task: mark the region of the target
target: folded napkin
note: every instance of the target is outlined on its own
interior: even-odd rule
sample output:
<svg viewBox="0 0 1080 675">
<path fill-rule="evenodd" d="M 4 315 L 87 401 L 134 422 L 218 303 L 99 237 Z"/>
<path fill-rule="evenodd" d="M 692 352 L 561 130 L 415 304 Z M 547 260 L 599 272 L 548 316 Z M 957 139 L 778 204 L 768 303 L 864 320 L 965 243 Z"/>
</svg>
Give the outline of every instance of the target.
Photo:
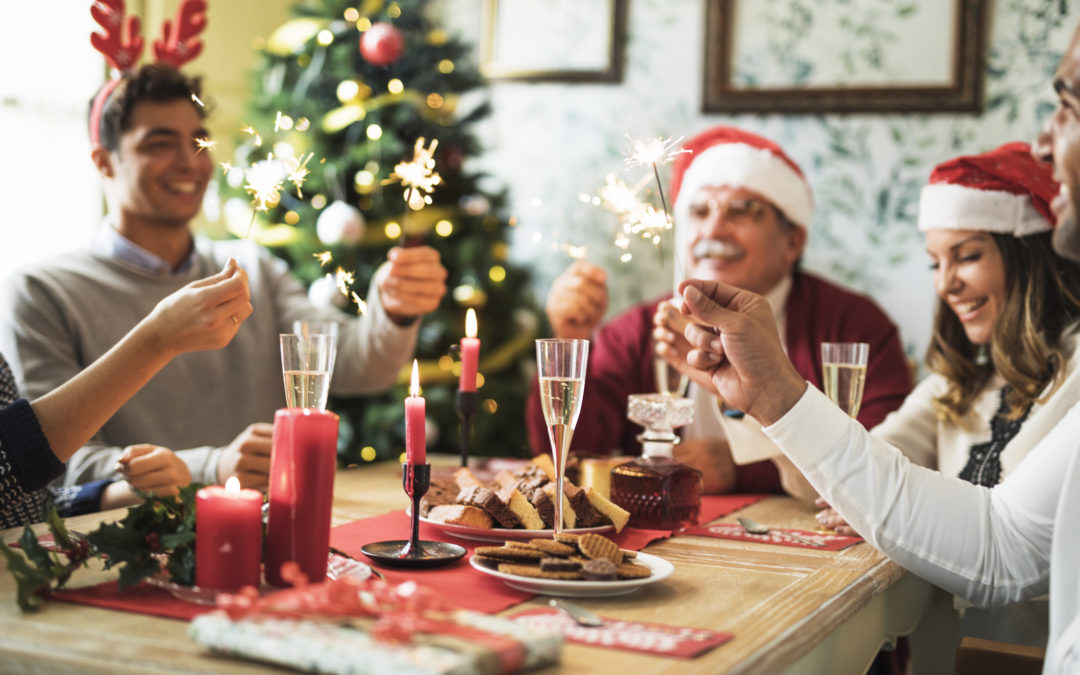
<svg viewBox="0 0 1080 675">
<path fill-rule="evenodd" d="M 665 657 L 690 658 L 704 653 L 732 639 L 732 634 L 704 629 L 610 619 L 604 617 L 604 625 L 597 627 L 583 627 L 559 610 L 546 608 L 524 610 L 509 616 L 513 621 L 526 625 L 558 632 L 569 642 L 591 646 L 646 653 Z"/>
<path fill-rule="evenodd" d="M 683 534 L 727 539 L 731 539 L 805 548 L 815 550 L 837 551 L 864 541 L 861 537 L 846 536 L 834 534 L 826 534 L 795 529 L 772 529 L 766 534 L 752 534 L 745 531 L 740 525 L 733 523 L 716 523 L 696 527 L 685 530 Z M 814 546 L 800 542 L 790 537 L 784 536 L 783 532 L 789 532 L 813 541 L 821 542 L 822 546 Z"/>
</svg>

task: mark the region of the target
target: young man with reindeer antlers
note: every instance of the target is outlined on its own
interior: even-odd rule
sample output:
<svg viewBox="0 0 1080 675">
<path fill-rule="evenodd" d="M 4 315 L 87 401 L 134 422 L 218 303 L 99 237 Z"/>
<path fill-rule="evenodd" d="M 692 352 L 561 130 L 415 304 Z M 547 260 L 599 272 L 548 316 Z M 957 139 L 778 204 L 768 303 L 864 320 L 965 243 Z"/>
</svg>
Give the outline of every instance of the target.
<svg viewBox="0 0 1080 675">
<path fill-rule="evenodd" d="M 49 391 L 104 353 L 164 296 L 235 259 L 249 275 L 253 312 L 226 350 L 177 357 L 105 425 L 92 442 L 70 458 L 64 480 L 67 486 L 114 475 L 124 446 L 144 444 L 169 448 L 185 461 L 195 482 L 220 482 L 235 474 L 246 486 L 265 486 L 268 478 L 273 412 L 284 405 L 277 334 L 290 331 L 294 320 L 334 321 L 340 324 L 338 353 L 331 391 L 351 396 L 389 388 L 414 351 L 420 317 L 436 308 L 445 292 L 446 272 L 433 248 L 392 249 L 367 294 L 367 314 L 350 320 L 333 308 L 315 308 L 285 265 L 249 241 L 211 241 L 192 235 L 189 222 L 198 212 L 214 166 L 208 151 L 196 142 L 207 138 L 199 82 L 176 69 L 199 53 L 206 6 L 204 0 L 184 0 L 173 31 L 166 22 L 166 38 L 153 45 L 159 62 L 124 72 L 101 88 L 90 109 L 91 156 L 104 182 L 108 213 L 90 248 L 20 271 L 9 281 L 0 300 L 0 348 L 10 359 L 20 388 L 31 398 Z M 94 44 L 119 71 L 135 64 L 142 46 L 135 17 L 123 21 L 123 0 L 97 0 L 91 12 L 107 33 L 91 37 Z"/>
</svg>

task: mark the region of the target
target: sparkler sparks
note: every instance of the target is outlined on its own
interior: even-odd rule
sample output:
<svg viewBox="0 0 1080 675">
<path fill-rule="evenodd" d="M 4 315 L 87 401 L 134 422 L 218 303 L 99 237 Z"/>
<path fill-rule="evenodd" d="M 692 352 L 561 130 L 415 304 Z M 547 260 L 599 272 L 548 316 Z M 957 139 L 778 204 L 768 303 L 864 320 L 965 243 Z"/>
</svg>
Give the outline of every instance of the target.
<svg viewBox="0 0 1080 675">
<path fill-rule="evenodd" d="M 335 271 L 335 280 L 341 293 L 347 297 L 350 297 L 351 290 L 350 287 L 355 281 L 355 277 L 354 273 L 346 271 L 343 267 L 338 267 Z"/>
<path fill-rule="evenodd" d="M 252 203 L 255 211 L 266 211 L 280 201 L 280 194 L 285 180 L 288 176 L 288 171 L 283 162 L 274 158 L 272 154 L 268 154 L 266 159 L 255 162 L 245 172 L 246 183 L 244 188 L 252 197 Z"/>
<path fill-rule="evenodd" d="M 262 143 L 262 137 L 252 126 L 248 126 L 241 129 L 241 131 L 250 135 L 254 137 L 254 147 L 261 147 Z"/>
<path fill-rule="evenodd" d="M 324 267 L 332 262 L 332 256 L 331 252 L 327 250 L 313 254 L 313 257 L 319 260 L 321 266 Z"/>
<path fill-rule="evenodd" d="M 195 93 L 191 93 L 191 99 L 201 107 L 205 107 L 205 105 L 199 98 Z"/>
<path fill-rule="evenodd" d="M 434 171 L 435 163 L 433 156 L 438 144 L 438 139 L 433 139 L 429 147 L 424 149 L 425 138 L 421 137 L 416 140 L 414 148 L 414 155 L 411 161 L 398 163 L 390 177 L 390 181 L 399 180 L 405 190 L 403 196 L 412 210 L 421 210 L 425 205 L 433 203 L 430 195 L 436 186 L 440 184 L 442 180 L 440 175 Z"/>
<path fill-rule="evenodd" d="M 293 159 L 287 179 L 294 184 L 297 191 L 297 196 L 302 199 L 303 198 L 302 187 L 305 178 L 310 174 L 310 170 L 305 167 L 313 156 L 313 153 L 309 153 L 305 156 L 303 156 L 299 159 Z"/>
<path fill-rule="evenodd" d="M 642 141 L 627 136 L 631 143 L 631 150 L 626 156 L 625 162 L 627 167 L 642 166 L 660 166 L 672 162 L 678 154 L 689 152 L 689 150 L 683 149 L 672 150 L 681 142 L 683 137 L 663 139 L 659 138 Z"/>
<path fill-rule="evenodd" d="M 356 292 L 352 292 L 352 298 L 357 305 L 360 315 L 366 315 L 367 307 L 366 303 Z"/>
<path fill-rule="evenodd" d="M 194 141 L 198 147 L 197 154 L 203 150 L 210 150 L 216 147 L 217 141 L 209 138 L 198 138 L 194 139 Z"/>
</svg>

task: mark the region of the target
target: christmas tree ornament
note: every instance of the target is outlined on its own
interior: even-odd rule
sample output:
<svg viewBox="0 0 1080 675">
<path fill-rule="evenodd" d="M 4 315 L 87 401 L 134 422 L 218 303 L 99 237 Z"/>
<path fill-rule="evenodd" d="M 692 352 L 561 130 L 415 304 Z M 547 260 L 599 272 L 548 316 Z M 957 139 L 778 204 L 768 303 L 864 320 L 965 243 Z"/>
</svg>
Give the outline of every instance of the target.
<svg viewBox="0 0 1080 675">
<path fill-rule="evenodd" d="M 391 24 L 384 22 L 374 24 L 361 35 L 359 45 L 360 52 L 364 59 L 375 66 L 387 66 L 393 64 L 403 53 L 405 45 L 404 37 L 400 31 Z"/>
<path fill-rule="evenodd" d="M 363 236 L 366 224 L 362 213 L 355 207 L 343 201 L 334 201 L 319 214 L 316 224 L 316 233 L 320 241 L 328 245 L 343 244 L 351 246 L 359 243 Z"/>
</svg>

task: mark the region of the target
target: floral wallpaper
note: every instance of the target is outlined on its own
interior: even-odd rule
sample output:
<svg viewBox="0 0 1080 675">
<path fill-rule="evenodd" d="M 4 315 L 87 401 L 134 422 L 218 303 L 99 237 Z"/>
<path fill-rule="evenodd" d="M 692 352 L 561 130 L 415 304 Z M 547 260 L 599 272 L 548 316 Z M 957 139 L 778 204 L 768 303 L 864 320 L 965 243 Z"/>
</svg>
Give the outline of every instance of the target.
<svg viewBox="0 0 1080 675">
<path fill-rule="evenodd" d="M 690 136 L 716 123 L 734 124 L 777 140 L 805 171 L 814 191 L 817 206 L 803 265 L 871 296 L 898 322 L 909 353 L 921 360 L 929 336 L 934 295 L 921 236 L 915 226 L 919 191 L 934 164 L 955 155 L 981 151 L 1011 140 L 1031 140 L 1055 104 L 1051 76 L 1080 18 L 1080 6 L 1061 0 L 989 0 L 983 112 L 979 114 L 709 115 L 701 113 L 704 43 L 705 0 L 630 0 L 625 76 L 620 84 L 573 84 L 494 81 L 486 96 L 495 112 L 484 124 L 485 154 L 470 167 L 488 173 L 493 185 L 508 190 L 518 222 L 512 256 L 535 267 L 537 296 L 545 297 L 552 278 L 569 264 L 571 247 L 608 270 L 612 295 L 611 314 L 670 289 L 674 272 L 669 238 L 659 247 L 635 240 L 629 261 L 620 261 L 623 252 L 612 244 L 616 217 L 586 202 L 612 172 L 632 184 L 646 173 L 623 168 L 630 137 Z M 792 76 L 810 77 L 821 57 L 835 73 L 849 67 L 863 78 L 904 58 L 891 22 L 898 24 L 921 4 L 940 0 L 754 0 L 765 44 L 788 45 L 797 58 L 770 60 L 769 68 L 788 67 Z M 483 1 L 444 0 L 443 7 L 448 26 L 479 39 Z M 751 78 L 756 59 L 739 63 Z"/>
</svg>

